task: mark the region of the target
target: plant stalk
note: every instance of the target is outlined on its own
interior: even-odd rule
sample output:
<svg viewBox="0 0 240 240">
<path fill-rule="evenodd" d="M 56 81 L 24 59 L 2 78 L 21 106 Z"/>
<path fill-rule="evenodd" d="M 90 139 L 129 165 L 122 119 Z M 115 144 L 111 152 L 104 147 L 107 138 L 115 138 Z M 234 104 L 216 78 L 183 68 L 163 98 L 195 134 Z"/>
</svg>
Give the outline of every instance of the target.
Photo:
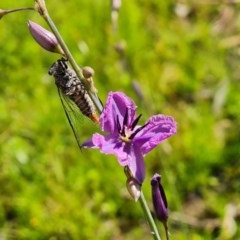
<svg viewBox="0 0 240 240">
<path fill-rule="evenodd" d="M 21 8 L 17 8 L 5 10 L 4 9 L 0 9 L 0 19 L 4 16 L 8 14 L 20 11 L 30 10 L 34 11 L 35 9 L 32 7 L 23 7 Z"/>
<path fill-rule="evenodd" d="M 157 240 L 161 240 L 161 238 L 158 232 L 158 230 L 154 221 L 151 213 L 145 199 L 143 192 L 141 190 L 141 194 L 139 200 L 142 208 L 146 217 L 148 222 L 151 229 L 152 234 L 154 239 Z"/>
<path fill-rule="evenodd" d="M 72 67 L 76 73 L 78 77 L 83 84 L 85 88 L 93 102 L 99 114 L 102 112 L 103 108 L 102 104 L 99 99 L 96 92 L 91 91 L 90 87 L 89 89 L 89 84 L 82 74 L 82 70 L 78 65 L 73 57 L 71 53 L 60 34 L 58 30 L 47 11 L 44 1 L 42 1 L 36 0 L 36 3 L 39 4 L 40 8 L 41 8 L 39 12 L 40 14 L 44 19 L 50 28 L 57 39 L 59 44 L 62 48 L 66 56 Z"/>
</svg>

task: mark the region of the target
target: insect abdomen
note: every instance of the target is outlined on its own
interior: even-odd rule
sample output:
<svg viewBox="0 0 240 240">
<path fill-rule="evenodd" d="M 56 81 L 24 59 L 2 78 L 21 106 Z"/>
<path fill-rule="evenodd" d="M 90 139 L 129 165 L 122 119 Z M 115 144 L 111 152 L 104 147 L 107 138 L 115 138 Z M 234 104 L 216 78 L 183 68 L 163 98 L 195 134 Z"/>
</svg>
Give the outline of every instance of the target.
<svg viewBox="0 0 240 240">
<path fill-rule="evenodd" d="M 79 91 L 75 91 L 73 94 L 69 96 L 70 99 L 75 102 L 75 103 L 78 107 L 82 113 L 83 114 L 89 118 L 94 122 L 97 123 L 99 122 L 99 118 L 96 112 L 94 104 L 93 104 L 91 99 L 84 88 L 85 87 L 81 84 L 80 88 L 83 88 Z"/>
</svg>

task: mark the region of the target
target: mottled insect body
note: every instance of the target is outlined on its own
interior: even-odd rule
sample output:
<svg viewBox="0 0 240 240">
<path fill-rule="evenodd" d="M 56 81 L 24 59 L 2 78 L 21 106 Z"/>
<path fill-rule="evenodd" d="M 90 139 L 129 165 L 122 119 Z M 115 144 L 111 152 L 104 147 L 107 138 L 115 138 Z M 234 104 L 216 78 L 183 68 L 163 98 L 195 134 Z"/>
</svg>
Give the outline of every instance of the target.
<svg viewBox="0 0 240 240">
<path fill-rule="evenodd" d="M 70 99 L 74 102 L 82 113 L 84 115 L 91 119 L 94 123 L 98 123 L 99 122 L 99 118 L 94 104 L 93 103 L 84 86 L 80 81 L 78 77 L 75 72 L 71 69 L 69 69 L 67 64 L 67 60 L 63 58 L 62 58 L 58 60 L 49 68 L 51 69 L 47 72 L 55 78 L 55 83 L 58 88 L 60 91 L 59 93 L 61 97 L 61 94 L 68 97 Z M 64 102 L 62 101 L 65 101 L 66 97 L 64 98 L 60 98 L 63 104 L 64 108 L 66 108 Z M 67 115 L 66 109 L 64 109 Z M 69 116 L 67 116 L 68 118 L 69 120 Z"/>
</svg>

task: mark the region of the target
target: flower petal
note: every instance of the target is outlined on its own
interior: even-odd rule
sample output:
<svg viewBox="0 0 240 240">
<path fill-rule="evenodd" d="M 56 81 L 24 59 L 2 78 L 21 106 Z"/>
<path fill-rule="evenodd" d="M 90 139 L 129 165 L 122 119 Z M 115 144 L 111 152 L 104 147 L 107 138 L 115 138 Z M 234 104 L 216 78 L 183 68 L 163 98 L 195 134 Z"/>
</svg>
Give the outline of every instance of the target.
<svg viewBox="0 0 240 240">
<path fill-rule="evenodd" d="M 118 138 L 110 136 L 105 136 L 98 134 L 94 134 L 92 138 L 84 142 L 82 145 L 83 148 L 96 148 L 100 149 L 101 152 L 108 155 L 109 154 L 113 154 L 117 156 L 118 161 L 121 166 L 128 166 L 130 169 L 133 176 L 141 185 L 144 180 L 145 176 L 145 167 L 143 157 L 141 153 L 141 151 L 138 147 L 131 144 L 126 144 L 118 139 Z"/>
<path fill-rule="evenodd" d="M 136 144 L 141 148 L 141 151 L 144 156 L 146 154 L 154 148 L 162 141 L 174 134 L 175 134 L 177 129 L 177 125 L 173 118 L 169 116 L 162 115 L 160 114 L 161 115 L 156 115 L 151 117 L 147 122 L 146 128 L 145 126 L 142 131 L 139 132 L 140 136 L 136 135 L 134 142 Z"/>
<path fill-rule="evenodd" d="M 130 148 L 132 149 L 131 154 L 130 153 L 131 157 L 129 158 L 129 162 L 128 166 L 132 173 L 134 178 L 141 184 L 142 184 L 145 178 L 145 167 L 144 160 L 139 148 L 135 147 Z"/>
<path fill-rule="evenodd" d="M 118 161 L 121 166 L 125 166 L 128 165 L 129 161 L 129 152 L 130 150 L 126 147 L 124 143 L 118 140 L 118 138 L 110 136 L 105 136 L 98 134 L 94 134 L 92 138 L 84 142 L 82 145 L 83 148 L 96 148 L 100 149 L 101 152 L 108 155 L 109 154 L 113 154 L 116 156 L 117 156 Z"/>
<path fill-rule="evenodd" d="M 92 138 L 92 140 L 95 146 L 100 149 L 102 153 L 109 154 L 116 154 L 121 156 L 120 152 L 123 147 L 123 143 L 119 141 L 116 140 L 118 139 L 111 137 L 113 136 L 105 136 L 98 134 L 94 134 Z M 125 155 L 124 153 L 124 155 L 123 158 Z"/>
<path fill-rule="evenodd" d="M 135 116 L 136 110 L 136 106 L 132 99 L 128 98 L 124 93 L 118 92 L 109 92 L 107 100 L 106 105 L 100 117 L 100 123 L 102 131 L 108 132 L 112 134 L 117 133 L 118 130 L 117 125 L 117 117 L 119 118 L 119 122 L 122 123 L 126 112 L 126 109 L 128 109 L 128 124 L 131 124 L 130 123 Z"/>
</svg>

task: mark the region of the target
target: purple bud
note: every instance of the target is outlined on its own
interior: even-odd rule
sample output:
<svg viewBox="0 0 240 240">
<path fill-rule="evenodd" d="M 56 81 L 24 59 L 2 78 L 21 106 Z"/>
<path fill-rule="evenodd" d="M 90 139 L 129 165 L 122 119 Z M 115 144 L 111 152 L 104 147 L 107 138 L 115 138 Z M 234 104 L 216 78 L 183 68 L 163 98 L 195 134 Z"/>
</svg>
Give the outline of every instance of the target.
<svg viewBox="0 0 240 240">
<path fill-rule="evenodd" d="M 161 175 L 155 173 L 151 180 L 152 192 L 152 197 L 153 205 L 156 215 L 159 220 L 165 224 L 167 222 L 168 214 L 168 206 L 166 196 L 162 185 L 161 184 Z"/>
<path fill-rule="evenodd" d="M 59 53 L 63 55 L 65 54 L 59 45 L 57 40 L 54 34 L 51 32 L 45 29 L 36 23 L 31 21 L 28 21 L 28 27 L 32 36 L 41 47 L 48 51 L 53 52 Z"/>
</svg>

